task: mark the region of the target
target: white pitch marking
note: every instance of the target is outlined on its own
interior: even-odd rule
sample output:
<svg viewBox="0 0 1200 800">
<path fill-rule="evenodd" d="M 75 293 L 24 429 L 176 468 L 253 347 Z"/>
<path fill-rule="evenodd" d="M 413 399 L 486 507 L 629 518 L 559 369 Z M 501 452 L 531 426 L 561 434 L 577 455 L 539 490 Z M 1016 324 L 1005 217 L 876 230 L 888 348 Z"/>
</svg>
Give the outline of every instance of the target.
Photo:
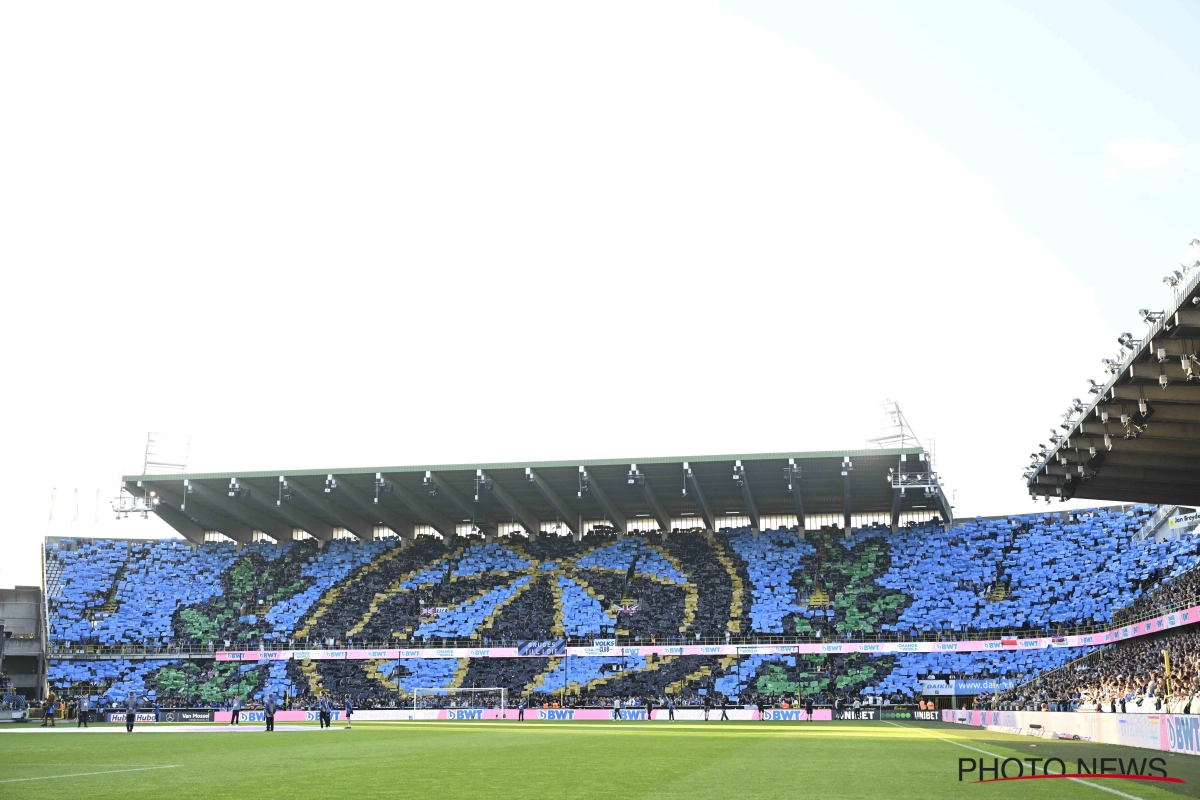
<svg viewBox="0 0 1200 800">
<path fill-rule="evenodd" d="M 993 753 L 958 742 L 940 737 L 921 729 L 897 724 L 886 720 L 888 724 L 904 729 L 916 730 L 925 735 L 941 741 L 965 748 L 997 758 L 1004 758 L 998 754 Z M 1143 800 L 1143 798 L 1122 792 L 1113 788 L 1097 784 L 1079 778 L 1071 777 L 1068 779 L 1079 783 L 1132 800 Z"/>
<path fill-rule="evenodd" d="M 183 765 L 166 765 L 162 766 L 154 766 L 115 770 L 97 771 L 47 776 L 32 777 L 9 779 L 0 779 L 0 783 L 24 782 L 42 780 L 46 780 L 97 775 L 168 769 L 181 767 Z M 44 766 L 54 766 L 52 764 Z"/>
</svg>

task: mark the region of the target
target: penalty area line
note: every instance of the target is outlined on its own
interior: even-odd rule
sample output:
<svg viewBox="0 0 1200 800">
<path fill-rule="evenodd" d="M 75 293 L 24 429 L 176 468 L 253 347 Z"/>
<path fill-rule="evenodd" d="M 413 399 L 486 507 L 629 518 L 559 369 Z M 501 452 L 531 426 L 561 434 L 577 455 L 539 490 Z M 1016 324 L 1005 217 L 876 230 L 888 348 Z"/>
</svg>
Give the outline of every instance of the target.
<svg viewBox="0 0 1200 800">
<path fill-rule="evenodd" d="M 92 776 L 108 774 L 125 773 L 154 770 L 161 770 L 181 767 L 183 765 L 162 765 L 125 769 L 97 771 L 45 776 L 30 777 L 10 779 L 0 779 L 0 784 L 7 783 L 57 779 L 76 777 Z"/>
<path fill-rule="evenodd" d="M 888 721 L 884 721 L 888 724 L 899 728 L 917 731 L 933 739 L 961 747 L 996 758 L 1004 758 L 1001 755 L 983 750 L 963 743 L 941 737 L 919 728 L 913 728 Z M 1068 779 L 1081 784 L 1131 800 L 1144 800 L 1143 798 L 1108 787 L 1075 777 L 1068 777 Z"/>
</svg>

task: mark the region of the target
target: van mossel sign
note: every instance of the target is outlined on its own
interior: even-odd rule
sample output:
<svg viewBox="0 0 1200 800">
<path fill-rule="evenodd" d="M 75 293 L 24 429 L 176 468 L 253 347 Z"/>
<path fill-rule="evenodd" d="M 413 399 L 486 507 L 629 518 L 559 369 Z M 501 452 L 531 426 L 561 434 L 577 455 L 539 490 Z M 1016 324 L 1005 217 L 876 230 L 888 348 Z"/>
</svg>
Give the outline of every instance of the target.
<svg viewBox="0 0 1200 800">
<path fill-rule="evenodd" d="M 619 646 L 617 654 L 627 656 L 701 656 L 844 653 L 975 652 L 983 651 L 1089 647 L 1099 646 L 1200 622 L 1200 605 L 1116 629 L 1083 635 L 963 641 L 876 642 L 814 642 L 784 645 L 774 644 L 675 645 Z M 290 649 L 216 652 L 216 660 L 246 662 L 300 660 L 388 660 L 412 658 L 540 658 L 568 656 L 589 658 L 613 656 L 613 649 L 608 646 L 566 646 L 561 642 L 523 642 L 511 647 L 387 648 L 371 649 L 317 650 Z"/>
</svg>

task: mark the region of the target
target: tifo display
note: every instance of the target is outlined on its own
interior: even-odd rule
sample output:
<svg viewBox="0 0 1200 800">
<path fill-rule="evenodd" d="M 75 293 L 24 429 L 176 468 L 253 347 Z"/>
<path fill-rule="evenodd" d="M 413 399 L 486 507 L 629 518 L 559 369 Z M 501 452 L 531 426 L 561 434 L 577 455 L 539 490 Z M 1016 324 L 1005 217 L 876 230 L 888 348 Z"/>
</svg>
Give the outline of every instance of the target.
<svg viewBox="0 0 1200 800">
<path fill-rule="evenodd" d="M 404 705 L 417 687 L 505 687 L 514 702 L 603 705 L 622 698 L 673 698 L 686 702 L 813 700 L 823 707 L 850 707 L 857 699 L 916 703 L 928 675 L 977 679 L 1006 689 L 1107 644 L 1193 623 L 1198 610 L 1187 607 L 1113 623 L 1116 613 L 1188 579 L 1200 556 L 1192 535 L 1161 542 L 1135 537 L 1153 510 L 1144 506 L 1124 512 L 1097 511 L 978 520 L 944 529 L 936 521 L 890 533 L 885 527 L 817 531 L 726 529 L 711 536 L 679 530 L 671 536 L 510 537 L 491 541 L 423 536 L 404 548 L 396 540 L 268 543 L 186 545 L 178 541 L 59 540 L 46 547 L 52 687 L 69 696 L 88 694 L 101 704 L 134 696 L 182 707 L 227 705 L 233 698 L 260 703 L 270 695 L 309 706 L 326 694 L 367 706 Z"/>
</svg>

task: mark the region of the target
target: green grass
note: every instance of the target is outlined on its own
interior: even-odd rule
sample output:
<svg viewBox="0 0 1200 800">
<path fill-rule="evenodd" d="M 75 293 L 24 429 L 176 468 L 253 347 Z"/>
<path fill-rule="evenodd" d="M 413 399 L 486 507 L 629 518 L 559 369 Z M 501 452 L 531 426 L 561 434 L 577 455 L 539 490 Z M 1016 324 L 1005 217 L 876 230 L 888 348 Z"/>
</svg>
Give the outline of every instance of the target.
<svg viewBox="0 0 1200 800">
<path fill-rule="evenodd" d="M 1200 758 L 1079 742 L 1044 741 L 937 723 L 889 723 L 512 722 L 446 722 L 356 723 L 352 731 L 340 729 L 237 733 L 166 733 L 142 724 L 134 733 L 35 729 L 19 733 L 0 729 L 0 797 L 27 797 L 39 792 L 79 797 L 149 798 L 446 797 L 456 800 L 511 798 L 888 798 L 1112 798 L 1118 796 L 1094 787 L 1063 780 L 974 785 L 957 781 L 959 757 L 984 757 L 952 741 L 1004 757 L 1060 757 L 1074 770 L 1076 758 L 1165 758 L 1168 773 L 1188 781 L 1186 786 L 1105 780 L 1102 785 L 1139 799 L 1200 795 Z M 18 779 L 134 769 L 144 770 L 24 781 Z"/>
</svg>

